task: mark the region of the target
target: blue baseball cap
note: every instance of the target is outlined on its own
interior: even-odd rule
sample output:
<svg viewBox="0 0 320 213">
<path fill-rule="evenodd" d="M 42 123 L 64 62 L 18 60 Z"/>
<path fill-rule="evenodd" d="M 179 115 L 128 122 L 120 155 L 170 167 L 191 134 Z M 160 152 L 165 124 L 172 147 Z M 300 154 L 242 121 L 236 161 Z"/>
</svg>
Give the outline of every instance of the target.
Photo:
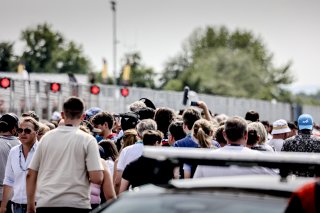
<svg viewBox="0 0 320 213">
<path fill-rule="evenodd" d="M 307 114 L 303 114 L 299 116 L 298 120 L 298 124 L 299 130 L 307 129 L 312 130 L 313 128 L 313 119 L 311 115 Z"/>
<path fill-rule="evenodd" d="M 85 112 L 85 117 L 84 119 L 89 121 L 91 117 L 92 117 L 98 113 L 103 111 L 102 110 L 102 109 L 98 107 L 93 107 L 89 109 Z"/>
</svg>

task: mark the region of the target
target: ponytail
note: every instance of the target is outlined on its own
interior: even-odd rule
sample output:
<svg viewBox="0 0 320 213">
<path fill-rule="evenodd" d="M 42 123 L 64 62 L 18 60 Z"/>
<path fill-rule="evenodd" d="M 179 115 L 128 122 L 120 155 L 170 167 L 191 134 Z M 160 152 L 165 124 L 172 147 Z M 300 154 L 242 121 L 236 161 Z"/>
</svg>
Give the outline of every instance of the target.
<svg viewBox="0 0 320 213">
<path fill-rule="evenodd" d="M 210 148 L 212 145 L 210 140 L 210 136 L 206 134 L 204 130 L 203 131 L 202 127 L 199 127 L 199 128 L 195 136 L 196 136 L 196 140 L 197 139 L 199 144 L 201 148 Z"/>
</svg>

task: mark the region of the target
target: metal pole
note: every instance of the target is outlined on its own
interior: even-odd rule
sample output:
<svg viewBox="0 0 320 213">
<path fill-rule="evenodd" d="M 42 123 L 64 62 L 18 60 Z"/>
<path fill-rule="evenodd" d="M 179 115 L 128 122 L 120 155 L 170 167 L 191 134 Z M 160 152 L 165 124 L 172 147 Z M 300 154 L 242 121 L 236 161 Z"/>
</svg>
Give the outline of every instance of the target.
<svg viewBox="0 0 320 213">
<path fill-rule="evenodd" d="M 111 1 L 111 8 L 113 12 L 113 67 L 114 85 L 117 85 L 116 81 L 117 77 L 117 65 L 116 67 L 117 61 L 117 40 L 116 23 L 116 1 L 112 0 L 114 1 Z"/>
</svg>

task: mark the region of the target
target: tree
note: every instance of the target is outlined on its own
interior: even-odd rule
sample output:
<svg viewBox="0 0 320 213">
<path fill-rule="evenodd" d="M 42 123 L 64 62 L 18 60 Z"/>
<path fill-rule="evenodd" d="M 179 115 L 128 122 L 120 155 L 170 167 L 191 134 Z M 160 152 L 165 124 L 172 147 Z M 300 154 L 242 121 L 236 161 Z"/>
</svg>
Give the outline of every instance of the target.
<svg viewBox="0 0 320 213">
<path fill-rule="evenodd" d="M 130 81 L 129 85 L 140 87 L 156 88 L 155 87 L 155 81 L 154 83 L 155 74 L 153 69 L 145 66 L 142 62 L 142 58 L 139 52 L 133 52 L 125 54 L 124 59 L 126 65 L 130 65 L 131 68 Z M 120 77 L 121 78 L 123 74 L 122 70 Z"/>
<path fill-rule="evenodd" d="M 84 57 L 82 51 L 81 46 L 77 46 L 74 42 L 67 42 L 61 33 L 53 31 L 51 28 L 51 26 L 45 23 L 46 24 L 38 25 L 34 28 L 28 28 L 22 32 L 21 40 L 25 42 L 25 49 L 20 60 L 24 61 L 27 70 L 33 72 L 46 72 L 65 73 L 69 72 L 76 73 L 86 73 L 89 69 L 89 60 Z"/>
<path fill-rule="evenodd" d="M 16 58 L 14 55 L 13 50 L 13 43 L 7 42 L 1 42 L 0 45 L 0 71 L 13 71 L 17 68 L 14 67 L 17 65 Z"/>
<path fill-rule="evenodd" d="M 230 32 L 224 27 L 216 28 L 208 27 L 205 29 L 198 29 L 194 31 L 184 44 L 182 52 L 177 56 L 169 60 L 166 65 L 165 71 L 161 78 L 162 82 L 162 88 L 173 90 L 182 90 L 185 85 L 188 85 L 192 90 L 203 93 L 231 96 L 265 99 L 290 100 L 290 94 L 281 86 L 291 83 L 293 79 L 290 72 L 290 62 L 282 67 L 274 67 L 272 63 L 272 58 L 259 38 L 255 38 L 251 32 L 237 30 L 234 32 Z"/>
</svg>

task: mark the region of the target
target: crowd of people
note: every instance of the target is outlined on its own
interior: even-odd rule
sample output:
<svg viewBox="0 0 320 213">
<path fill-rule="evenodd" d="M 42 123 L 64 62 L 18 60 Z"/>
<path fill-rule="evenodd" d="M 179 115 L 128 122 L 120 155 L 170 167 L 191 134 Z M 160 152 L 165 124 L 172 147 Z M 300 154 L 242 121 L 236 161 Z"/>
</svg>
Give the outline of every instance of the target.
<svg viewBox="0 0 320 213">
<path fill-rule="evenodd" d="M 166 184 L 170 180 L 176 178 L 195 178 L 250 174 L 259 174 L 276 175 L 276 171 L 264 168 L 251 168 L 206 166 L 185 164 L 176 169 L 170 164 L 142 157 L 144 146 L 170 146 L 178 149 L 182 147 L 212 149 L 212 154 L 219 152 L 248 153 L 268 152 L 272 153 L 283 152 L 320 152 L 320 133 L 315 129 L 312 115 L 302 113 L 296 122 L 290 122 L 280 118 L 271 124 L 267 121 L 260 121 L 258 112 L 250 110 L 242 117 L 211 113 L 204 101 L 198 101 L 196 107 L 189 107 L 178 112 L 166 107 L 157 107 L 146 97 L 130 104 L 128 112 L 120 114 L 103 110 L 97 107 L 86 109 L 82 100 L 77 97 L 70 97 L 63 102 L 63 112 L 55 113 L 51 121 L 40 120 L 36 113 L 31 111 L 23 113 L 20 118 L 12 113 L 3 114 L 0 118 L 0 213 L 11 212 L 27 213 L 38 212 L 88 212 L 104 202 L 116 199 L 119 194 L 135 187 L 150 183 L 157 184 Z M 307 170 L 300 170 L 292 171 L 295 175 L 313 177 L 318 175 Z M 297 207 L 297 197 L 290 199 Z"/>
</svg>

